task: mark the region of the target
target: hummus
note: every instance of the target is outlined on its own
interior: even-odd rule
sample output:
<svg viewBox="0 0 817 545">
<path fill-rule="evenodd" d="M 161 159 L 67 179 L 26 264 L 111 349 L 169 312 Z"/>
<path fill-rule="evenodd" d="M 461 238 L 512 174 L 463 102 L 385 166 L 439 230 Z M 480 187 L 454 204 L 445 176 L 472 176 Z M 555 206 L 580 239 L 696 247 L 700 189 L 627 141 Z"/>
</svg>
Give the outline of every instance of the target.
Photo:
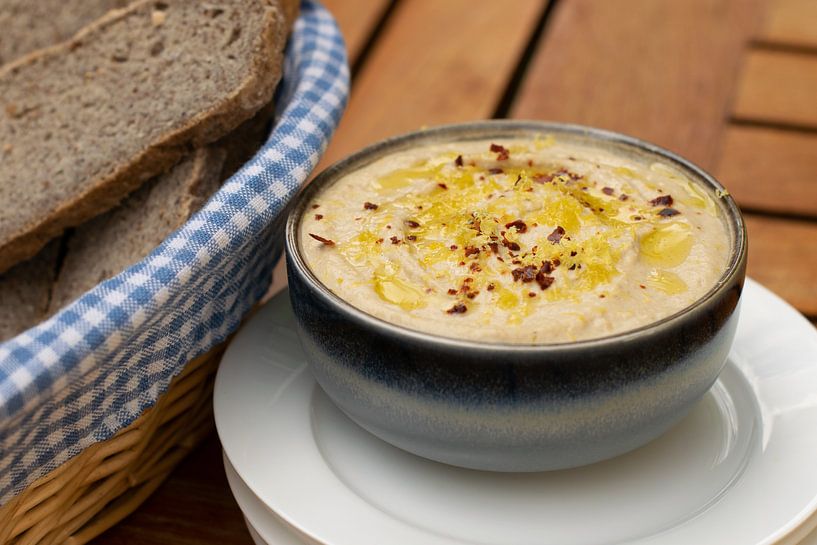
<svg viewBox="0 0 817 545">
<path fill-rule="evenodd" d="M 318 279 L 337 295 L 364 312 L 400 326 L 447 337 L 502 343 L 555 343 L 596 338 L 635 329 L 674 314 L 696 301 L 716 284 L 726 268 L 731 239 L 716 199 L 720 197 L 667 162 L 657 162 L 654 156 L 556 140 L 550 135 L 532 140 L 472 141 L 420 147 L 388 155 L 348 174 L 321 190 L 307 206 L 299 231 L 299 245 L 306 262 Z"/>
</svg>

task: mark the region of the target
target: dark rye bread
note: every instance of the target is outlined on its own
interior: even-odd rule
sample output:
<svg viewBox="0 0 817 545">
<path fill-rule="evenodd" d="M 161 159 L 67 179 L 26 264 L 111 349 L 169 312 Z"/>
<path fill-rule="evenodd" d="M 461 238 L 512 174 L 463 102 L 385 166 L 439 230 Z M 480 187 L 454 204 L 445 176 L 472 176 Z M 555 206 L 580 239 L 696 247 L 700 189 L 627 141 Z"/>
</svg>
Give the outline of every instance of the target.
<svg viewBox="0 0 817 545">
<path fill-rule="evenodd" d="M 128 4 L 129 0 L 0 0 L 0 37 L 0 65 L 16 59 L 32 51 L 59 43 L 68 39 L 83 27 L 113 9 L 123 7 Z"/>
<path fill-rule="evenodd" d="M 148 179 L 170 168 L 188 149 L 214 142 L 269 102 L 281 72 L 282 52 L 288 31 L 287 22 L 272 0 L 221 0 L 217 3 L 190 0 L 138 1 L 122 10 L 115 10 L 84 29 L 68 42 L 38 51 L 0 68 L 0 272 L 35 254 L 47 241 L 61 232 L 115 206 L 125 196 Z"/>
<path fill-rule="evenodd" d="M 49 303 L 49 296 L 54 279 L 59 245 L 59 241 L 56 240 L 49 244 L 39 253 L 29 260 L 19 264 L 0 275 L 0 343 L 39 323 L 43 318 Z"/>
<path fill-rule="evenodd" d="M 118 207 L 78 227 L 70 237 L 67 252 L 53 290 L 48 315 L 52 314 L 104 280 L 117 274 L 146 256 L 171 233 L 183 225 L 219 187 L 226 151 L 218 145 L 199 149 L 167 173 L 148 182 L 131 195 Z"/>
</svg>

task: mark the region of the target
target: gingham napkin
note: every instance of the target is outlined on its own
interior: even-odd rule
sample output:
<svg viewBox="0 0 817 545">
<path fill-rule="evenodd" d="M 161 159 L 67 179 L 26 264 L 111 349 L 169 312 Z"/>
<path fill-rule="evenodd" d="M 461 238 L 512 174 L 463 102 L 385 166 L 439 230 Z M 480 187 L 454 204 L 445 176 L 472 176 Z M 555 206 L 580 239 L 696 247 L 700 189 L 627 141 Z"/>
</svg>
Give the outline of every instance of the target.
<svg viewBox="0 0 817 545">
<path fill-rule="evenodd" d="M 187 362 L 224 340 L 268 287 L 274 263 L 281 250 L 280 230 L 282 210 L 316 165 L 340 117 L 347 98 L 349 76 L 343 40 L 331 16 L 316 1 L 304 0 L 285 58 L 284 78 L 277 92 L 277 123 L 266 145 L 210 199 L 206 206 L 144 260 L 89 292 L 49 320 L 0 345 L 0 505 L 22 489 L 94 443 L 108 439 L 135 420 L 156 401 Z"/>
</svg>

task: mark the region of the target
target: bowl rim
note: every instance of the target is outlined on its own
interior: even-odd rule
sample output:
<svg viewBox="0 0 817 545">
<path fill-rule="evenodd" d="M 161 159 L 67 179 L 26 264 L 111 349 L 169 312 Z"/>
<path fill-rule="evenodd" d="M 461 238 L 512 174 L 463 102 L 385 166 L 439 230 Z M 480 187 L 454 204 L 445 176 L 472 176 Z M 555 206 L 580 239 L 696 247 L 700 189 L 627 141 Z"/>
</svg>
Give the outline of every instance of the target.
<svg viewBox="0 0 817 545">
<path fill-rule="evenodd" d="M 600 349 L 664 333 L 708 310 L 708 305 L 721 298 L 737 283 L 743 285 L 748 248 L 746 227 L 739 207 L 723 185 L 708 172 L 669 150 L 634 137 L 612 131 L 582 125 L 534 120 L 508 120 L 502 119 L 440 125 L 383 139 L 359 150 L 332 164 L 315 177 L 296 197 L 286 222 L 285 241 L 289 274 L 297 272 L 315 294 L 346 316 L 383 334 L 406 337 L 416 342 L 461 350 L 478 349 L 483 351 L 550 352 Z M 347 173 L 363 167 L 386 155 L 419 145 L 447 142 L 542 135 L 562 134 L 593 139 L 656 156 L 687 173 L 696 181 L 709 186 L 719 193 L 718 204 L 725 216 L 730 236 L 731 251 L 725 271 L 705 294 L 687 306 L 670 315 L 636 328 L 609 335 L 582 340 L 547 343 L 521 343 L 471 340 L 425 332 L 390 322 L 359 309 L 336 294 L 316 277 L 302 256 L 298 237 L 302 217 L 311 198 L 324 187 L 333 183 Z"/>
</svg>

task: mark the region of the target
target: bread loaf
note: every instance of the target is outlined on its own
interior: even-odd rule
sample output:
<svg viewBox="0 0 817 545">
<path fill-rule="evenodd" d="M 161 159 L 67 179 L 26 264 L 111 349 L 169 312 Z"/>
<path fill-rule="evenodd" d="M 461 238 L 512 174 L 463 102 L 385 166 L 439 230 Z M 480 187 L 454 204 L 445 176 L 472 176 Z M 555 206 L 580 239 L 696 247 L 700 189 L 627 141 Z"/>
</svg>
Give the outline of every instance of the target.
<svg viewBox="0 0 817 545">
<path fill-rule="evenodd" d="M 190 148 L 205 145 L 222 137 L 269 102 L 281 72 L 281 54 L 288 31 L 287 21 L 274 3 L 267 0 L 222 0 L 216 4 L 191 0 L 139 1 L 122 10 L 115 10 L 84 29 L 68 42 L 31 54 L 0 68 L 0 228 L 0 272 L 31 256 L 61 232 L 115 206 L 126 195 L 152 177 L 170 168 Z"/>
</svg>

